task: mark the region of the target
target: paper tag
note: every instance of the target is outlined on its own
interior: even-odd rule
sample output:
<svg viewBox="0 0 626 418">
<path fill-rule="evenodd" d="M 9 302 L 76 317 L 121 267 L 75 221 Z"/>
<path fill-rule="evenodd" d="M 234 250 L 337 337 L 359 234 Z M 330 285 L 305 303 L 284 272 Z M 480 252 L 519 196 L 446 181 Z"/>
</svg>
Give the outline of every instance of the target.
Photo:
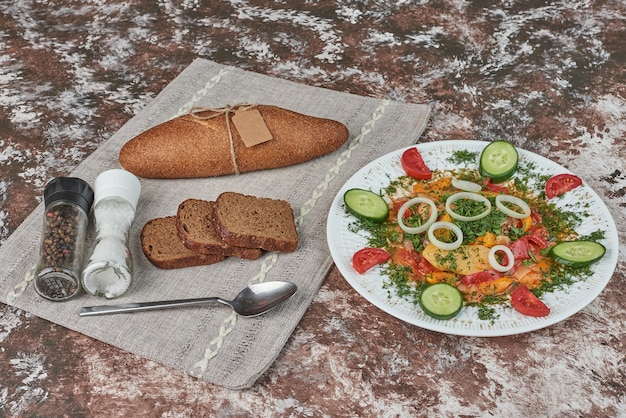
<svg viewBox="0 0 626 418">
<path fill-rule="evenodd" d="M 256 109 L 251 109 L 247 110 L 236 110 L 232 118 L 232 121 L 237 131 L 240 135 L 246 147 L 250 147 L 273 139 L 272 135 L 259 111 Z"/>
</svg>

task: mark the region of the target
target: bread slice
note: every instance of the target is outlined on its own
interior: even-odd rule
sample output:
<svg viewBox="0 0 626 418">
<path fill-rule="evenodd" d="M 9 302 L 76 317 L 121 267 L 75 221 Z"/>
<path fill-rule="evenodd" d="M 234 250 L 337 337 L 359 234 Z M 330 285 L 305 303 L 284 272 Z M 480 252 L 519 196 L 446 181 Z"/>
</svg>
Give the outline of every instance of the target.
<svg viewBox="0 0 626 418">
<path fill-rule="evenodd" d="M 270 251 L 292 252 L 296 249 L 299 239 L 294 220 L 294 214 L 291 206 L 288 201 L 251 196 L 232 192 L 226 192 L 218 195 L 213 213 L 213 224 L 216 231 L 221 238 L 230 245 L 253 248 L 260 248 Z"/>
<path fill-rule="evenodd" d="M 234 246 L 228 244 L 218 235 L 213 226 L 213 214 L 215 202 L 196 199 L 188 199 L 181 203 L 178 207 L 176 219 L 177 232 L 179 237 L 187 248 L 192 251 L 204 254 L 218 254 L 226 256 L 234 256 L 246 259 L 258 259 L 261 255 L 263 251 L 259 248 L 250 248 Z"/>
<path fill-rule="evenodd" d="M 205 111 L 194 115 L 188 114 L 163 123 L 147 130 L 125 143 L 119 152 L 119 161 L 125 169 L 140 177 L 151 178 L 195 178 L 226 175 L 236 173 L 231 152 L 226 116 L 222 115 L 207 119 L 216 112 Z M 326 154 L 335 150 L 345 143 L 349 136 L 349 131 L 345 125 L 337 121 L 302 114 L 274 106 L 258 105 L 253 108 L 259 111 L 273 139 L 250 147 L 246 147 L 232 122 L 230 123 L 237 168 L 240 173 L 287 166 L 300 163 Z M 229 119 L 234 115 L 230 112 Z"/>
<path fill-rule="evenodd" d="M 140 236 L 142 249 L 146 257 L 154 265 L 163 269 L 172 269 L 212 264 L 220 261 L 226 258 L 222 255 L 214 254 L 202 254 L 193 252 L 184 246 L 182 242 L 178 237 L 175 216 L 168 216 L 170 217 L 156 218 L 148 221 L 142 229 Z"/>
</svg>

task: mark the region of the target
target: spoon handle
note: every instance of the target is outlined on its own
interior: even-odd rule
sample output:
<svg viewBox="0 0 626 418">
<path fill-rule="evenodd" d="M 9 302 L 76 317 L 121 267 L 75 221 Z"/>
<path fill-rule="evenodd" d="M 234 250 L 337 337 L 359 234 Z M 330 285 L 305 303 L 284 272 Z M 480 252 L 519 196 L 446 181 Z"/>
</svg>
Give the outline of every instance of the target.
<svg viewBox="0 0 626 418">
<path fill-rule="evenodd" d="M 132 303 L 112 305 L 106 305 L 86 307 L 81 308 L 80 316 L 91 316 L 111 314 L 126 312 L 132 312 L 152 310 L 163 309 L 177 307 L 186 307 L 220 303 L 230 306 L 228 302 L 218 297 L 210 297 L 208 298 L 204 298 L 186 299 L 163 301 L 148 302 Z"/>
</svg>

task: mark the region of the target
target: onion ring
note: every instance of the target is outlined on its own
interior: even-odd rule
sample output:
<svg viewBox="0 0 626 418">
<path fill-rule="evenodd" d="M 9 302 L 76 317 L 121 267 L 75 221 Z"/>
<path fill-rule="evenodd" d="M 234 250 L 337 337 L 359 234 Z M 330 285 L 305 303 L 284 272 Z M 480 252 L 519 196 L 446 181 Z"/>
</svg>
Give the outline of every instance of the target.
<svg viewBox="0 0 626 418">
<path fill-rule="evenodd" d="M 450 222 L 443 221 L 439 221 L 433 223 L 428 229 L 428 237 L 431 243 L 440 249 L 445 250 L 451 251 L 456 249 L 460 247 L 463 241 L 463 234 L 461 229 L 456 225 Z M 456 240 L 450 243 L 441 241 L 434 236 L 434 231 L 438 229 L 447 229 L 452 231 L 456 236 Z"/>
<path fill-rule="evenodd" d="M 434 202 L 430 199 L 423 197 L 416 197 L 409 200 L 403 204 L 400 208 L 398 212 L 398 224 L 403 231 L 410 234 L 418 234 L 423 232 L 427 230 L 435 221 L 438 215 L 437 207 Z M 431 210 L 429 217 L 425 223 L 417 227 L 413 227 L 407 226 L 404 222 L 404 214 L 409 208 L 418 203 L 425 203 L 429 205 Z"/>
<path fill-rule="evenodd" d="M 466 192 L 459 192 L 449 197 L 446 201 L 446 205 L 445 205 L 447 213 L 453 218 L 460 221 L 472 221 L 484 218 L 490 213 L 491 209 L 491 202 L 485 197 L 476 193 Z M 477 215 L 473 216 L 466 216 L 455 213 L 450 206 L 455 202 L 461 199 L 467 199 L 476 201 L 484 203 L 486 207 L 485 211 Z"/>
<path fill-rule="evenodd" d="M 453 178 L 451 182 L 452 186 L 456 188 L 464 191 L 477 193 L 481 191 L 482 190 L 482 186 L 476 183 L 470 181 Z"/>
<path fill-rule="evenodd" d="M 531 215 L 531 210 L 528 204 L 523 200 L 517 197 L 503 194 L 497 195 L 495 200 L 496 206 L 500 211 L 509 216 L 513 218 L 520 219 L 526 218 Z M 518 212 L 511 209 L 505 206 L 503 202 L 507 202 L 516 205 L 521 209 L 522 209 L 523 213 Z"/>
<path fill-rule="evenodd" d="M 515 260 L 512 251 L 507 247 L 503 245 L 494 245 L 490 250 L 488 255 L 488 259 L 490 264 L 493 269 L 499 272 L 506 272 L 510 270 L 514 265 Z M 495 256 L 498 251 L 504 252 L 507 257 L 507 264 L 503 265 L 498 262 Z"/>
</svg>

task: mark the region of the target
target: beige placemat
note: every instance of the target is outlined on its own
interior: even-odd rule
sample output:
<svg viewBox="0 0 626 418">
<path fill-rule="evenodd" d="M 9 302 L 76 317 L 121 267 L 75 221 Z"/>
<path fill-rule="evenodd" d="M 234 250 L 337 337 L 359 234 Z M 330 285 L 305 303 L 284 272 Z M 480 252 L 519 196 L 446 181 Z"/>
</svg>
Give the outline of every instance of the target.
<svg viewBox="0 0 626 418">
<path fill-rule="evenodd" d="M 272 364 L 315 296 L 332 264 L 326 241 L 326 217 L 332 200 L 343 183 L 357 170 L 370 161 L 393 150 L 416 143 L 427 124 L 430 108 L 426 106 L 367 98 L 294 83 L 198 59 L 169 84 L 153 101 L 81 164 L 71 175 L 81 177 L 92 184 L 97 174 L 107 169 L 119 167 L 118 151 L 126 141 L 152 126 L 188 112 L 193 106 L 219 107 L 242 102 L 276 105 L 307 114 L 339 120 L 347 126 L 351 133 L 349 140 L 342 148 L 326 156 L 295 166 L 238 175 L 192 180 L 165 180 L 141 179 L 142 191 L 135 221 L 130 234 L 131 249 L 135 262 L 135 280 L 129 293 L 113 302 L 118 303 L 209 296 L 233 297 L 248 283 L 271 280 L 290 280 L 300 288 L 295 296 L 282 306 L 262 316 L 251 318 L 239 318 L 226 307 L 180 309 L 84 318 L 77 316 L 81 307 L 108 302 L 84 294 L 68 302 L 58 303 L 46 301 L 37 296 L 30 283 L 39 245 L 44 205 L 40 205 L 0 247 L 0 264 L 4 267 L 0 277 L 0 294 L 3 301 L 63 326 L 218 385 L 235 389 L 249 388 Z M 139 237 L 142 226 L 151 218 L 174 215 L 179 203 L 188 198 L 214 199 L 223 191 L 235 191 L 265 197 L 284 199 L 292 204 L 299 225 L 300 245 L 296 252 L 287 254 L 267 253 L 255 261 L 230 258 L 215 265 L 174 270 L 160 270 L 150 264 L 141 251 Z"/>
</svg>

